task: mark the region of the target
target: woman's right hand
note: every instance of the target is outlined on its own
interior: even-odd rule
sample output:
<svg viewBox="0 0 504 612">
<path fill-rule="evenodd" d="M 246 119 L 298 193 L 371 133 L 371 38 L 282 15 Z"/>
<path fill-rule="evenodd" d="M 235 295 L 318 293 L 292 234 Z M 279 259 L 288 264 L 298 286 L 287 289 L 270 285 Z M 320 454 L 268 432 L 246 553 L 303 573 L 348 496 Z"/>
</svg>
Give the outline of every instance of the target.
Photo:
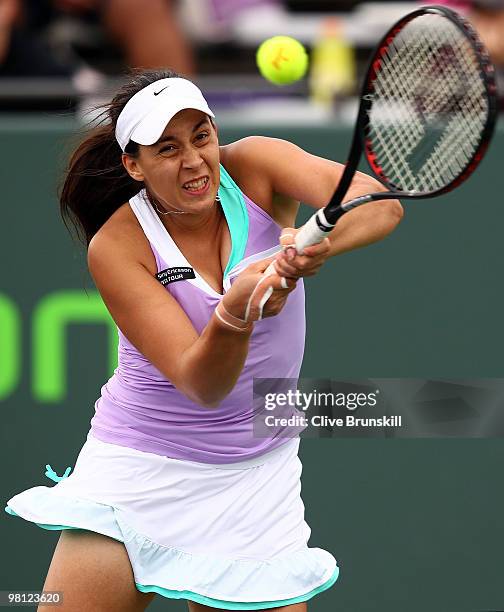
<svg viewBox="0 0 504 612">
<path fill-rule="evenodd" d="M 286 302 L 289 293 L 295 288 L 297 280 L 292 278 L 284 278 L 275 273 L 267 276 L 263 274 L 271 262 L 275 260 L 276 255 L 251 264 L 240 273 L 233 282 L 231 287 L 222 300 L 224 308 L 232 315 L 247 322 L 256 321 L 263 318 L 277 315 L 282 309 Z M 263 306 L 262 301 L 270 292 L 266 302 Z"/>
</svg>

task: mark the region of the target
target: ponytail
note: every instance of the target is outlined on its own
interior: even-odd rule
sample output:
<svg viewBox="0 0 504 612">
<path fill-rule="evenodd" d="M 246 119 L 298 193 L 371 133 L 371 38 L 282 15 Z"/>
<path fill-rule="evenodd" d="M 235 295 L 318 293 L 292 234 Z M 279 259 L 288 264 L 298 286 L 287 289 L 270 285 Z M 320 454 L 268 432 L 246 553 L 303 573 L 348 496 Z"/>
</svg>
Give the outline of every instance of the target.
<svg viewBox="0 0 504 612">
<path fill-rule="evenodd" d="M 127 172 L 122 163 L 122 151 L 115 138 L 115 126 L 120 113 L 130 98 L 136 93 L 151 83 L 163 78 L 172 78 L 180 76 L 171 70 L 134 70 L 130 81 L 121 88 L 110 104 L 106 105 L 101 117 L 105 120 L 90 131 L 71 156 L 60 194 L 60 212 L 65 225 L 70 232 L 74 232 L 78 239 L 87 247 L 95 234 L 116 210 L 142 189 L 143 183 L 134 180 Z M 138 155 L 138 145 L 130 140 L 125 152 L 132 156 Z"/>
<path fill-rule="evenodd" d="M 112 125 L 103 125 L 95 128 L 79 146 L 70 159 L 69 166 L 60 197 L 60 211 L 65 225 L 69 231 L 74 231 L 80 241 L 88 246 L 93 236 L 117 209 L 137 193 L 143 185 L 130 177 L 121 161 L 121 150 L 115 139 Z"/>
</svg>

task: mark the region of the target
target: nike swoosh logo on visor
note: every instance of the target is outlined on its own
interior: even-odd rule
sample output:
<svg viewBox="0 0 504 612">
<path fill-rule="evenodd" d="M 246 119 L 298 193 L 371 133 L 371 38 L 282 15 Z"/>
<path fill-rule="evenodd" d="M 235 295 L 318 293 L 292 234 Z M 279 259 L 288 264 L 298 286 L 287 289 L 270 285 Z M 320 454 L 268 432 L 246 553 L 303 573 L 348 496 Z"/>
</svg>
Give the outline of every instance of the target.
<svg viewBox="0 0 504 612">
<path fill-rule="evenodd" d="M 158 95 L 163 91 L 169 87 L 169 85 L 165 87 L 164 88 L 157 92 L 154 92 L 154 96 L 157 96 Z"/>
</svg>

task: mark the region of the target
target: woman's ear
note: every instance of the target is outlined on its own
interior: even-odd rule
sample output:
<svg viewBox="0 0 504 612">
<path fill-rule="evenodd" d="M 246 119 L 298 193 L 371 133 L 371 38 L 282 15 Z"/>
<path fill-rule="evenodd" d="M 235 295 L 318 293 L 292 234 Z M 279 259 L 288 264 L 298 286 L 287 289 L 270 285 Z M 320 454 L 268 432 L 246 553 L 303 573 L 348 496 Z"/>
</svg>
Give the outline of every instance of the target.
<svg viewBox="0 0 504 612">
<path fill-rule="evenodd" d="M 123 165 L 130 176 L 135 180 L 140 182 L 144 182 L 144 177 L 143 173 L 140 168 L 138 162 L 136 158 L 124 153 L 122 155 L 122 161 Z"/>
</svg>

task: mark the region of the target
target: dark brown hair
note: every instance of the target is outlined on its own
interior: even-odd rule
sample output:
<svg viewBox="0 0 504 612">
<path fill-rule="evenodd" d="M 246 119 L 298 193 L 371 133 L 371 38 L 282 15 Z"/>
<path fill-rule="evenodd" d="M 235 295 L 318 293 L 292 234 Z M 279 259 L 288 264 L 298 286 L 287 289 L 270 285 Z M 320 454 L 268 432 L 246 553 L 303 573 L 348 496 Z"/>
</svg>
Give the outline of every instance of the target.
<svg viewBox="0 0 504 612">
<path fill-rule="evenodd" d="M 121 87 L 110 103 L 97 107 L 103 110 L 92 123 L 97 123 L 87 134 L 85 138 L 71 155 L 60 192 L 60 213 L 67 228 L 70 232 L 74 231 L 79 240 L 87 247 L 93 236 L 118 208 L 139 192 L 143 185 L 129 176 L 121 161 L 122 151 L 115 138 L 115 128 L 117 120 L 123 108 L 131 97 L 146 86 L 160 79 L 180 77 L 176 72 L 166 69 L 159 70 L 132 70 L 128 82 Z M 134 156 L 138 153 L 138 145 L 130 140 L 125 152 Z"/>
</svg>

